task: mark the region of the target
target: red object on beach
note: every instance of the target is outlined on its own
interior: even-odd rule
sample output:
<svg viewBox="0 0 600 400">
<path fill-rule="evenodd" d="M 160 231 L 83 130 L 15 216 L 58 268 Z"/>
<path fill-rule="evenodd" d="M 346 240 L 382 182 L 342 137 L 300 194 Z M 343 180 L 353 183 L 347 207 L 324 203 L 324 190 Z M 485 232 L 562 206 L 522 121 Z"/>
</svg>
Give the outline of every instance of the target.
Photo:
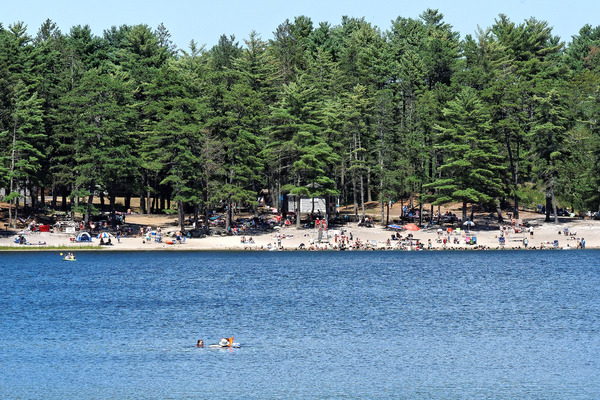
<svg viewBox="0 0 600 400">
<path fill-rule="evenodd" d="M 417 225 L 413 223 L 409 223 L 409 224 L 404 225 L 404 227 L 406 230 L 415 231 L 419 231 L 420 229 Z"/>
</svg>

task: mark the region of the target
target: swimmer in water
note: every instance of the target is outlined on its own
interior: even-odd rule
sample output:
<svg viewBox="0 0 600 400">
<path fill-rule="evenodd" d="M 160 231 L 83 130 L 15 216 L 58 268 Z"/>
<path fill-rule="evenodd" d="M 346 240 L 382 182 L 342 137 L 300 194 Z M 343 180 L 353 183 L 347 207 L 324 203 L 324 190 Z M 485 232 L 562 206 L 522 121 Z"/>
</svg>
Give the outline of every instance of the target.
<svg viewBox="0 0 600 400">
<path fill-rule="evenodd" d="M 198 340 L 196 347 L 204 347 L 204 343 L 203 340 Z"/>
</svg>

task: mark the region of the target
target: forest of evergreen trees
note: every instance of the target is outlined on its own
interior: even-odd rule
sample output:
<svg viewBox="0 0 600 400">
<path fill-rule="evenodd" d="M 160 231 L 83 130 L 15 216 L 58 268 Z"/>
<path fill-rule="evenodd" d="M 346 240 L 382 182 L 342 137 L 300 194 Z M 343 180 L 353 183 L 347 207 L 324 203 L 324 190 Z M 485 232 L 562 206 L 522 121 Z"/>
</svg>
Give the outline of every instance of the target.
<svg viewBox="0 0 600 400">
<path fill-rule="evenodd" d="M 215 46 L 207 50 L 193 41 L 185 51 L 175 48 L 163 24 L 154 29 L 146 25 L 111 27 L 98 37 L 86 26 L 74 26 L 66 34 L 48 19 L 31 38 L 22 22 L 0 27 L 0 185 L 14 210 L 24 193 L 32 193 L 33 207 L 38 198 L 85 214 L 94 213 L 93 198 L 100 193 L 114 211 L 116 196 L 141 198 L 141 212 L 191 209 L 200 214 L 219 206 L 256 207 L 257 193 L 267 188 L 278 206 L 282 195 L 323 196 L 354 206 L 356 215 L 364 213 L 364 202 L 380 201 L 382 215 L 386 202 L 411 198 L 416 205 L 462 203 L 464 215 L 473 204 L 493 211 L 499 208 L 545 205 L 549 218 L 558 204 L 579 211 L 598 210 L 600 203 L 600 27 L 584 26 L 571 41 L 561 42 L 546 22 L 532 18 L 518 24 L 500 14 L 492 26 L 461 39 L 437 10 L 427 10 L 417 19 L 399 17 L 384 31 L 361 19 L 344 17 L 339 25 L 315 24 L 303 15 L 280 24 L 270 40 L 251 33 L 241 44 L 235 37 L 223 35 Z"/>
</svg>

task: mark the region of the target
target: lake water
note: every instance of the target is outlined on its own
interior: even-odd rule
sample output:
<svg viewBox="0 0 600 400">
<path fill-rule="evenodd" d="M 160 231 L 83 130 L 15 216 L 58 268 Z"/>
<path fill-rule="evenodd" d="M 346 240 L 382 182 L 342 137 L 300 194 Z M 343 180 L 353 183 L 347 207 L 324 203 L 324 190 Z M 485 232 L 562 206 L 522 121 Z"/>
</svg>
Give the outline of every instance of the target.
<svg viewBox="0 0 600 400">
<path fill-rule="evenodd" d="M 249 252 L 245 253 L 193 252 L 79 252 L 77 262 L 63 262 L 58 253 L 0 253 L 0 399 L 496 399 L 600 399 L 600 251 L 576 251 L 408 252 Z M 232 335 L 242 348 L 224 350 L 193 347 L 199 338 L 209 344 Z"/>
</svg>

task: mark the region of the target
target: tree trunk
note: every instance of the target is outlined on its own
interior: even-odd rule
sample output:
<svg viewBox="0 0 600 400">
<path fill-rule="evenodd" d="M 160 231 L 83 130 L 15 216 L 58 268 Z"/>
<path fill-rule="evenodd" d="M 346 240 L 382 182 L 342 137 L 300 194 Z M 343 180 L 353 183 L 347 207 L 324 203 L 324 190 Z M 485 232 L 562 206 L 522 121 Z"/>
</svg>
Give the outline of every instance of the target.
<svg viewBox="0 0 600 400">
<path fill-rule="evenodd" d="M 301 226 L 301 213 L 300 211 L 301 199 L 300 195 L 297 195 L 296 198 L 296 227 L 299 229 Z"/>
<path fill-rule="evenodd" d="M 99 193 L 100 207 L 100 211 L 103 212 L 105 211 L 105 203 L 104 194 L 103 190 L 100 190 Z"/>
<path fill-rule="evenodd" d="M 151 200 L 152 202 L 149 181 L 149 179 L 150 178 L 146 177 L 146 198 L 145 196 L 146 202 L 146 211 L 148 214 L 152 214 L 152 213 Z"/>
<path fill-rule="evenodd" d="M 495 202 L 496 206 L 496 210 L 498 223 L 502 223 L 503 222 L 502 211 L 500 205 L 500 199 L 498 198 L 496 198 Z"/>
<path fill-rule="evenodd" d="M 367 170 L 367 202 L 372 202 L 372 196 L 371 179 L 371 175 L 370 170 L 371 169 Z"/>
<path fill-rule="evenodd" d="M 184 205 L 182 200 L 178 200 L 177 202 L 179 219 L 180 226 L 180 230 L 184 235 L 185 233 L 185 222 Z"/>
<path fill-rule="evenodd" d="M 10 179 L 9 191 L 9 195 L 12 195 L 14 188 L 14 171 L 15 167 L 16 149 L 16 124 L 13 130 L 13 136 L 11 156 Z M 12 207 L 15 203 L 14 198 L 11 197 L 9 208 L 9 224 L 11 223 L 12 213 Z M 13 228 L 16 229 L 16 222 L 17 218 L 16 213 L 16 208 L 15 213 L 13 224 Z"/>
<path fill-rule="evenodd" d="M 140 214 L 146 214 L 146 210 L 145 193 L 143 190 L 140 195 L 139 201 L 140 205 L 140 211 L 139 209 Z"/>
<path fill-rule="evenodd" d="M 462 222 L 465 222 L 467 219 L 467 201 L 465 200 L 463 200 L 462 209 Z"/>
<path fill-rule="evenodd" d="M 232 207 L 231 196 L 228 196 L 227 203 L 227 208 L 226 227 L 226 231 L 229 232 L 229 228 L 231 227 L 232 217 Z"/>
<path fill-rule="evenodd" d="M 550 187 L 550 196 L 551 204 L 554 215 L 554 223 L 557 224 L 559 223 L 557 211 L 556 200 L 554 190 L 554 177 L 551 178 Z"/>
<path fill-rule="evenodd" d="M 505 131 L 505 142 L 509 158 L 509 164 L 512 177 L 513 192 L 514 210 L 514 218 L 517 219 L 519 218 L 518 211 L 518 196 L 517 191 L 518 181 L 519 163 L 518 165 L 519 149 L 518 143 L 517 141 L 516 158 L 513 153 L 510 138 L 510 134 Z"/>
<path fill-rule="evenodd" d="M 111 223 L 113 224 L 113 228 L 116 220 L 116 198 L 114 194 L 113 193 L 109 193 L 109 205 L 110 209 Z"/>
<path fill-rule="evenodd" d="M 386 202 L 387 206 L 387 211 L 386 222 L 386 226 L 390 225 L 389 224 L 390 211 L 391 205 L 391 201 L 388 201 Z"/>
<path fill-rule="evenodd" d="M 550 222 L 551 220 L 550 215 L 551 217 L 552 203 L 551 198 L 548 191 L 546 191 L 546 205 L 545 222 Z"/>
<path fill-rule="evenodd" d="M 196 229 L 200 228 L 198 227 L 199 209 L 199 205 L 197 204 L 195 204 L 193 210 L 193 220 L 195 224 Z"/>
<path fill-rule="evenodd" d="M 141 185 L 142 187 L 140 193 L 140 214 L 146 214 L 146 200 L 145 196 L 146 190 L 145 192 L 146 177 L 146 173 L 144 172 L 143 171 Z"/>
<path fill-rule="evenodd" d="M 46 207 L 45 191 L 45 187 L 41 186 L 43 187 L 38 188 L 40 189 L 40 200 L 41 208 L 43 211 Z"/>
<path fill-rule="evenodd" d="M 30 191 L 31 209 L 34 210 L 35 210 L 37 206 L 37 202 L 38 192 L 39 188 L 35 186 L 32 185 L 29 189 Z"/>
<path fill-rule="evenodd" d="M 90 195 L 88 196 L 88 200 L 86 205 L 86 209 L 84 217 L 84 223 L 86 227 L 88 226 L 90 219 L 91 210 L 93 203 L 95 185 L 95 181 L 92 181 L 90 185 Z"/>
<path fill-rule="evenodd" d="M 353 204 L 354 214 L 356 218 L 358 215 L 358 204 L 357 193 L 356 174 L 355 169 L 352 169 L 352 184 L 353 200 Z"/>
<path fill-rule="evenodd" d="M 432 203 L 430 206 L 430 214 L 429 221 L 430 223 L 433 222 L 434 209 L 434 205 Z"/>
<path fill-rule="evenodd" d="M 58 209 L 57 208 L 57 198 L 58 198 L 55 185 L 53 185 L 52 188 L 52 195 L 51 208 L 54 210 Z"/>
<path fill-rule="evenodd" d="M 16 228 L 16 224 L 18 219 L 19 206 L 20 202 L 19 203 L 19 198 L 18 196 L 15 200 L 15 207 L 14 224 L 14 228 Z"/>
<path fill-rule="evenodd" d="M 360 181 L 360 192 L 361 200 L 362 216 L 363 220 L 365 217 L 365 203 L 364 198 L 365 194 L 364 185 L 364 176 L 362 171 L 361 170 Z"/>
</svg>

